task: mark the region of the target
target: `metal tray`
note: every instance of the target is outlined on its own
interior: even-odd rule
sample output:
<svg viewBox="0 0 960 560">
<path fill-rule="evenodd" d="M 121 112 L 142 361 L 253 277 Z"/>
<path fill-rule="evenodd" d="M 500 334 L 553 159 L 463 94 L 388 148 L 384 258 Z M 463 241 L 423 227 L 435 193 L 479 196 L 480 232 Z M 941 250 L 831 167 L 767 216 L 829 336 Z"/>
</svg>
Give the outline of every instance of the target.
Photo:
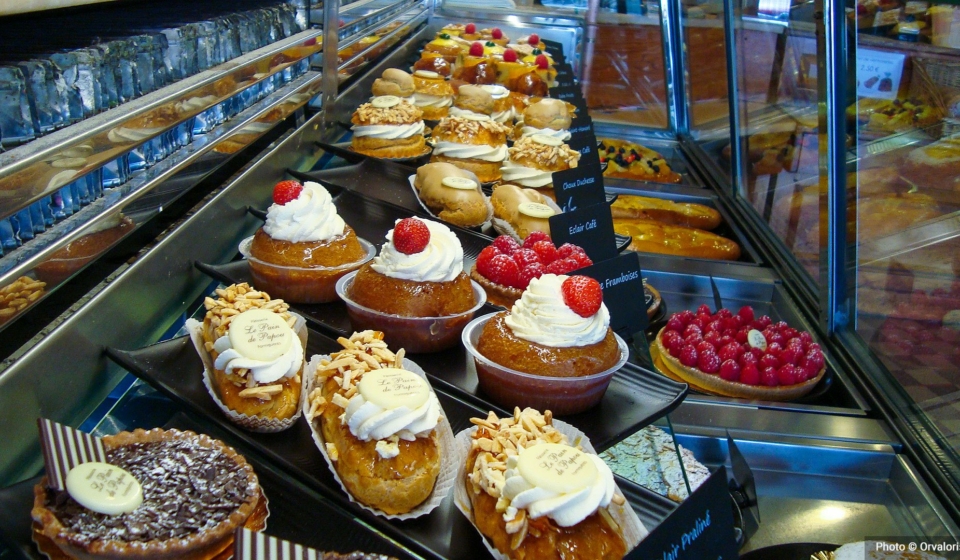
<svg viewBox="0 0 960 560">
<path fill-rule="evenodd" d="M 343 493 L 313 441 L 308 424 L 300 420 L 290 429 L 272 435 L 248 432 L 232 424 L 215 405 L 203 385 L 201 378 L 202 364 L 189 337 L 181 337 L 133 351 L 125 351 L 107 348 L 107 355 L 127 370 L 149 383 L 163 393 L 226 432 L 248 444 L 268 461 L 291 474 L 299 481 L 348 511 L 378 532 L 409 547 L 419 554 L 433 558 L 488 558 L 477 532 L 456 508 L 452 499 L 445 500 L 437 510 L 419 519 L 404 521 L 390 521 L 371 514 L 352 503 Z M 435 385 L 436 392 L 455 433 L 471 426 L 469 419 L 476 416 L 485 416 L 487 409 L 467 402 Z M 641 488 L 636 488 L 626 496 L 641 518 L 660 518 L 666 505 L 663 498 Z M 310 332 L 307 346 L 308 355 L 327 353 L 338 350 L 341 346 L 333 340 L 315 332 Z M 437 371 L 421 356 L 414 356 L 416 362 L 429 371 Z M 585 431 L 594 443 L 601 443 L 573 417 L 567 419 Z M 606 448 L 597 444 L 598 451 Z"/>
<path fill-rule="evenodd" d="M 269 505 L 270 515 L 267 521 L 267 534 L 321 550 L 347 553 L 356 550 L 393 556 L 400 558 L 412 558 L 416 556 L 393 540 L 354 521 L 354 514 L 335 505 L 298 481 L 280 472 L 256 455 L 244 453 L 246 458 L 253 466 Z M 0 540 L 15 557 L 41 560 L 47 558 L 38 551 L 32 539 L 30 510 L 33 504 L 33 488 L 41 477 L 35 477 L 0 490 Z M 207 423 L 179 412 L 164 427 L 206 433 L 235 446 L 234 438 L 225 437 Z M 336 531 L 318 530 L 321 523 L 329 527 L 337 527 Z"/>
</svg>

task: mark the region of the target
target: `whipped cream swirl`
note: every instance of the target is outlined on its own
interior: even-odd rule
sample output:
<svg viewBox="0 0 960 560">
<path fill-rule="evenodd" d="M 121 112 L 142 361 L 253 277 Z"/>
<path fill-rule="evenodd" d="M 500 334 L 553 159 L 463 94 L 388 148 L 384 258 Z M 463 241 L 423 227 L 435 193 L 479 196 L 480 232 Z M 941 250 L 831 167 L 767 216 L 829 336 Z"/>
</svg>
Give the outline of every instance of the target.
<svg viewBox="0 0 960 560">
<path fill-rule="evenodd" d="M 495 111 L 491 116 L 494 121 L 502 123 L 512 123 L 516 115 L 515 107 L 509 106 L 508 108 L 502 111 Z"/>
<path fill-rule="evenodd" d="M 559 139 L 565 142 L 569 140 L 572 136 L 568 129 L 562 129 L 558 130 L 549 128 L 538 128 L 524 125 L 521 129 L 521 136 L 524 137 L 530 136 L 538 134 Z"/>
<path fill-rule="evenodd" d="M 373 259 L 371 266 L 374 271 L 392 278 L 424 282 L 449 282 L 458 277 L 463 269 L 463 250 L 460 241 L 450 229 L 440 223 L 429 220 L 422 220 L 427 226 L 430 232 L 430 241 L 423 251 L 413 254 L 405 254 L 396 249 L 393 243 L 393 228 L 386 235 L 387 243 L 383 245 L 379 255 Z"/>
<path fill-rule="evenodd" d="M 520 455 L 512 455 L 507 458 L 504 487 L 501 496 L 510 502 L 504 514 L 504 519 L 508 522 L 513 519 L 518 509 L 525 509 L 531 518 L 536 519 L 546 515 L 562 527 L 570 527 L 584 520 L 599 508 L 608 506 L 612 500 L 615 489 L 615 482 L 611 470 L 598 456 L 584 453 L 585 458 L 594 464 L 598 472 L 591 484 L 567 493 L 556 492 L 539 486 L 525 478 L 517 468 Z M 521 454 L 536 452 L 537 445 L 521 450 Z"/>
<path fill-rule="evenodd" d="M 248 369 L 256 382 L 260 384 L 267 384 L 294 376 L 302 367 L 304 359 L 304 353 L 299 336 L 292 335 L 290 347 L 282 356 L 270 361 L 261 361 L 243 356 L 240 352 L 234 349 L 230 340 L 228 333 L 216 339 L 213 349 L 219 353 L 214 364 L 215 368 L 222 370 L 229 374 L 235 370 L 243 368 Z"/>
<path fill-rule="evenodd" d="M 491 119 L 491 115 L 480 113 L 454 106 L 449 110 L 450 116 L 457 117 L 464 117 L 471 118 L 479 120 L 487 120 Z"/>
<path fill-rule="evenodd" d="M 600 310 L 592 316 L 584 318 L 573 311 L 564 303 L 561 290 L 562 283 L 569 277 L 565 275 L 545 274 L 538 279 L 532 279 L 528 286 L 505 319 L 506 324 L 518 338 L 550 347 L 563 347 L 584 346 L 600 342 L 606 336 L 610 320 L 609 312 L 605 304 L 601 304 Z"/>
<path fill-rule="evenodd" d="M 291 242 L 326 241 L 342 235 L 345 229 L 345 222 L 338 214 L 330 195 L 322 186 L 314 182 L 306 182 L 299 196 L 283 205 L 273 204 L 268 208 L 266 221 L 263 227 L 264 231 L 272 238 Z"/>
<path fill-rule="evenodd" d="M 395 125 L 354 125 L 351 130 L 355 136 L 362 137 L 374 137 L 374 138 L 391 140 L 409 138 L 413 136 L 422 134 L 425 128 L 424 123 L 421 121 L 416 123 Z"/>
<path fill-rule="evenodd" d="M 479 159 L 485 161 L 496 162 L 500 162 L 506 159 L 508 152 L 506 144 L 499 146 L 492 146 L 481 144 L 464 144 L 452 142 L 440 141 L 435 144 L 433 153 L 436 155 L 443 155 L 447 157 L 462 159 Z"/>
<path fill-rule="evenodd" d="M 522 166 L 509 159 L 501 166 L 502 180 L 507 183 L 518 184 L 525 187 L 539 188 L 544 187 L 552 183 L 552 174 L 553 172 Z"/>
<path fill-rule="evenodd" d="M 416 92 L 413 95 L 413 104 L 419 107 L 432 107 L 437 108 L 450 107 L 453 103 L 453 96 L 440 96 Z"/>
<path fill-rule="evenodd" d="M 395 435 L 401 440 L 412 441 L 419 437 L 427 437 L 439 422 L 441 406 L 432 390 L 425 403 L 414 409 L 404 406 L 391 409 L 387 409 L 365 399 L 359 392 L 350 398 L 343 416 L 343 421 L 348 427 L 353 435 L 362 441 L 373 441 L 384 440 Z"/>
</svg>

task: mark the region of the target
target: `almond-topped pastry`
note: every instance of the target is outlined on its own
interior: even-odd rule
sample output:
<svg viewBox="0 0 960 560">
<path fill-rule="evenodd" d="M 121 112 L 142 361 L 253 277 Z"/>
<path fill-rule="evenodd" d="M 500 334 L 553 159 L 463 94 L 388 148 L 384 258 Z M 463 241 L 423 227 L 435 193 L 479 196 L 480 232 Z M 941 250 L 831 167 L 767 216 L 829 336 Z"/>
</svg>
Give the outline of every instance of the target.
<svg viewBox="0 0 960 560">
<path fill-rule="evenodd" d="M 491 215 L 489 204 L 481 189 L 480 183 L 475 174 L 444 162 L 438 162 L 419 166 L 414 181 L 414 186 L 421 201 L 441 220 L 463 227 L 471 227 L 478 226 L 490 219 Z"/>
<path fill-rule="evenodd" d="M 483 88 L 490 86 L 479 86 L 467 84 L 460 86 L 449 114 L 455 117 L 480 118 L 491 118 L 495 107 L 494 101 L 492 95 Z"/>
<path fill-rule="evenodd" d="M 552 178 L 553 173 L 577 167 L 581 155 L 554 136 L 536 135 L 519 138 L 508 151 L 508 157 L 501 169 L 503 181 L 525 187 L 542 189 L 547 196 L 554 198 Z"/>
<path fill-rule="evenodd" d="M 429 120 L 438 120 L 447 116 L 454 100 L 454 89 L 443 76 L 436 72 L 418 69 L 412 74 L 415 88 L 414 103 L 423 113 L 423 118 Z"/>
<path fill-rule="evenodd" d="M 49 488 L 47 476 L 35 487 L 33 513 L 35 537 L 48 537 L 66 557 L 87 559 L 110 558 L 205 559 L 218 557 L 232 545 L 235 531 L 257 515 L 261 492 L 256 474 L 243 457 L 219 441 L 187 431 L 153 429 L 124 432 L 102 438 L 106 463 L 94 462 L 81 463 L 69 472 L 103 477 L 123 489 L 140 488 L 142 499 L 119 511 L 104 512 L 102 500 L 78 491 L 90 487 L 88 482 L 79 490 L 67 480 L 67 489 L 59 491 Z"/>
<path fill-rule="evenodd" d="M 363 331 L 337 341 L 345 348 L 320 361 L 316 374 L 316 386 L 309 396 L 308 420 L 319 423 L 328 454 L 344 486 L 360 502 L 389 514 L 401 514 L 411 511 L 430 496 L 440 471 L 441 458 L 436 429 L 441 419 L 442 410 L 436 396 L 425 379 L 402 368 L 404 349 L 394 353 L 389 350 L 381 332 Z"/>
<path fill-rule="evenodd" d="M 623 531 L 607 509 L 625 505 L 626 501 L 617 491 L 612 471 L 600 458 L 572 445 L 565 435 L 554 427 L 551 411 L 541 413 L 531 408 L 516 409 L 512 417 L 499 418 L 491 411 L 487 417 L 470 419 L 477 429 L 471 434 L 471 447 L 466 459 L 466 484 L 475 526 L 501 554 L 510 559 L 567 560 L 612 560 L 622 558 L 628 550 Z"/>
<path fill-rule="evenodd" d="M 216 290 L 217 298 L 207 297 L 204 302 L 206 312 L 201 329 L 204 350 L 208 353 L 213 364 L 213 389 L 223 404 L 237 413 L 271 419 L 285 419 L 293 417 L 299 410 L 301 377 L 304 361 L 304 349 L 301 339 L 293 329 L 297 319 L 289 313 L 289 305 L 281 299 L 272 299 L 266 292 L 254 290 L 245 282 Z"/>
<path fill-rule="evenodd" d="M 423 114 L 418 107 L 395 96 L 374 97 L 369 103 L 362 104 L 354 113 L 351 121 L 353 125 L 352 149 L 356 152 L 371 156 L 387 158 L 404 158 L 422 156 L 430 149 L 425 145 Z"/>
<path fill-rule="evenodd" d="M 497 184 L 490 199 L 494 210 L 494 217 L 507 223 L 520 240 L 524 240 L 534 232 L 540 232 L 549 235 L 550 231 L 549 217 L 556 213 L 553 208 L 548 205 L 546 197 L 538 190 L 520 187 L 510 184 Z"/>
<path fill-rule="evenodd" d="M 517 137 L 531 136 L 536 134 L 554 137 L 565 142 L 571 139 L 570 127 L 572 122 L 572 115 L 565 102 L 555 99 L 545 98 L 531 104 L 523 110 L 521 118 L 517 125 Z"/>
<path fill-rule="evenodd" d="M 448 162 L 476 174 L 483 183 L 500 179 L 501 175 L 500 168 L 507 155 L 506 142 L 510 128 L 487 117 L 448 117 L 440 121 L 433 131 L 434 150 L 430 162 Z"/>
</svg>

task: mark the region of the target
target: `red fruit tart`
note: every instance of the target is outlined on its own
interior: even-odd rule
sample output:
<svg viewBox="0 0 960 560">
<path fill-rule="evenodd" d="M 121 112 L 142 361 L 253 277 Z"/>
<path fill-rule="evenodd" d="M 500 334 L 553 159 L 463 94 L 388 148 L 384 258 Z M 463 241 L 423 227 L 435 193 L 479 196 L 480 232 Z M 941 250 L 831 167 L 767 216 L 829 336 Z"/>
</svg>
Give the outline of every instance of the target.
<svg viewBox="0 0 960 560">
<path fill-rule="evenodd" d="M 524 241 L 522 245 L 511 236 L 503 235 L 497 237 L 491 245 L 482 250 L 469 276 L 485 289 L 489 302 L 509 309 L 520 297 L 532 279 L 539 278 L 546 273 L 561 275 L 568 274 L 578 269 L 593 265 L 592 261 L 581 247 L 569 243 L 557 248 L 549 236 L 541 232 L 532 232 Z"/>
<path fill-rule="evenodd" d="M 714 313 L 704 304 L 695 313 L 688 310 L 672 315 L 667 324 L 658 334 L 652 348 L 656 367 L 668 376 L 690 384 L 699 390 L 717 395 L 758 400 L 785 401 L 797 399 L 809 393 L 825 375 L 826 369 L 823 352 L 810 334 L 790 327 L 784 322 L 773 323 L 769 316 L 755 317 L 752 307 L 743 307 L 735 315 L 730 309 L 721 309 Z"/>
</svg>

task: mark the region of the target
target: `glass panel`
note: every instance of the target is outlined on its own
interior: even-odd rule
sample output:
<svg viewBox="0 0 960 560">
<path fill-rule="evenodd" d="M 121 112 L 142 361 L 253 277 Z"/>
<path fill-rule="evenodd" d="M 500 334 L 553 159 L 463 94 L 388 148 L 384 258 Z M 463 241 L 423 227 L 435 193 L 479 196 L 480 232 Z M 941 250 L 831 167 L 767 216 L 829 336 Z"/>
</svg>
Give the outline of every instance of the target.
<svg viewBox="0 0 960 560">
<path fill-rule="evenodd" d="M 925 426 L 932 444 L 940 447 L 946 463 L 956 469 L 960 435 L 960 203 L 960 122 L 956 120 L 960 90 L 960 45 L 960 7 L 919 1 L 883 2 L 860 0 L 849 10 L 849 25 L 857 27 L 856 95 L 856 103 L 847 108 L 848 128 L 856 140 L 848 177 L 848 242 L 856 244 L 856 332 L 887 369 L 877 383 L 895 393 L 895 399 L 913 403 L 907 413 L 915 426 Z"/>
</svg>

